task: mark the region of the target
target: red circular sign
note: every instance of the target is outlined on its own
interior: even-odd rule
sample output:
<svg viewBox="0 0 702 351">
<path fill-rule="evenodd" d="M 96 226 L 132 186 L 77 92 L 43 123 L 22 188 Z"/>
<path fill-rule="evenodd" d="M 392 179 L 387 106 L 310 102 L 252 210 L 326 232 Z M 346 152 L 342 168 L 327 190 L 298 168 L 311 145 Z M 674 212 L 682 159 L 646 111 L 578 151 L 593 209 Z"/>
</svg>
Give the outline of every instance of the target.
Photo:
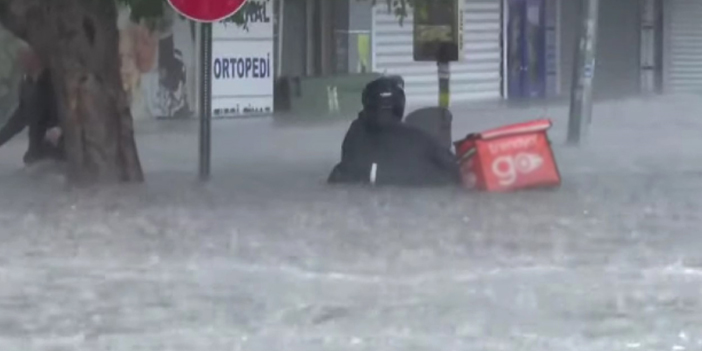
<svg viewBox="0 0 702 351">
<path fill-rule="evenodd" d="M 200 22 L 217 22 L 233 15 L 241 9 L 247 0 L 168 0 L 171 6 L 179 13 L 192 20 Z"/>
</svg>

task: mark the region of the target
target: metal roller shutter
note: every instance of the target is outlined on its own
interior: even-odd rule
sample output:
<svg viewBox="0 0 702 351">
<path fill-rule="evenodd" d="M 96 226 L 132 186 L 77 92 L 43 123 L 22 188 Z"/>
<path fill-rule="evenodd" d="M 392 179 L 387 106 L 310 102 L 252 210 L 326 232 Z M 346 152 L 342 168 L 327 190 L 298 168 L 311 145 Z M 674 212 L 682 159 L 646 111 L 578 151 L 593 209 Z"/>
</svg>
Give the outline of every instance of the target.
<svg viewBox="0 0 702 351">
<path fill-rule="evenodd" d="M 464 20 L 464 61 L 451 64 L 451 98 L 453 102 L 499 99 L 501 95 L 501 0 L 466 0 Z M 413 61 L 413 17 L 406 18 L 401 26 L 394 14 L 388 13 L 386 4 L 378 4 L 373 10 L 373 67 L 375 72 L 401 75 L 405 78 L 407 98 L 409 104 L 436 102 L 438 98 L 437 68 L 434 63 Z"/>
<path fill-rule="evenodd" d="M 665 61 L 664 72 L 664 88 L 669 92 L 683 92 L 702 91 L 702 0 L 666 0 L 664 4 L 665 27 L 664 32 Z"/>
</svg>

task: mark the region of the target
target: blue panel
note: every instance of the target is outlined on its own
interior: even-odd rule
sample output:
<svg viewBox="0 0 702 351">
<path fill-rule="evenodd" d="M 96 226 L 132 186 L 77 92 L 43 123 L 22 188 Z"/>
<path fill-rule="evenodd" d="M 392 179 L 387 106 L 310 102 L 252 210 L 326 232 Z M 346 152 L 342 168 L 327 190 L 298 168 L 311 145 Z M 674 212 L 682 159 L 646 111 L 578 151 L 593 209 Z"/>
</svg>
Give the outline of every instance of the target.
<svg viewBox="0 0 702 351">
<path fill-rule="evenodd" d="M 558 83 L 560 79 L 558 69 L 559 62 L 558 57 L 558 27 L 557 23 L 558 19 L 558 0 L 546 0 L 545 9 L 546 7 L 545 24 L 545 49 L 546 71 L 546 96 L 555 96 L 559 94 Z"/>
<path fill-rule="evenodd" d="M 508 83 L 509 81 L 508 94 L 508 98 L 520 98 L 524 95 L 523 86 L 522 71 L 524 67 L 523 62 L 523 27 L 525 8 L 525 0 L 508 0 L 508 7 L 507 49 Z"/>
<path fill-rule="evenodd" d="M 509 98 L 542 98 L 546 96 L 547 58 L 546 53 L 546 37 L 547 33 L 545 0 L 509 0 L 508 42 Z"/>
</svg>

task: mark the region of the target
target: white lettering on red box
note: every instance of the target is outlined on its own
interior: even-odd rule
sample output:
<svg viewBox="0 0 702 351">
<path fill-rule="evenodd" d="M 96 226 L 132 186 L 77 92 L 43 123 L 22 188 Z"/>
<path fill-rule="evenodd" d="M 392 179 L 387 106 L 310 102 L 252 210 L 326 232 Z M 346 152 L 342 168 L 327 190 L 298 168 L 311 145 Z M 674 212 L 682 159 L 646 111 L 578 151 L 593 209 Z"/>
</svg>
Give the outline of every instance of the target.
<svg viewBox="0 0 702 351">
<path fill-rule="evenodd" d="M 496 141 L 488 143 L 491 154 L 495 155 L 496 154 L 509 152 L 517 150 L 527 149 L 533 146 L 537 143 L 537 135 L 530 135 L 526 136 L 522 136 L 506 139 L 508 140 Z"/>
<path fill-rule="evenodd" d="M 544 160 L 540 155 L 532 153 L 526 153 L 522 152 L 515 155 L 506 155 L 495 158 L 492 164 L 492 172 L 498 179 L 501 186 L 508 186 L 512 185 L 517 181 L 519 174 L 527 174 L 535 171 L 543 165 Z"/>
</svg>

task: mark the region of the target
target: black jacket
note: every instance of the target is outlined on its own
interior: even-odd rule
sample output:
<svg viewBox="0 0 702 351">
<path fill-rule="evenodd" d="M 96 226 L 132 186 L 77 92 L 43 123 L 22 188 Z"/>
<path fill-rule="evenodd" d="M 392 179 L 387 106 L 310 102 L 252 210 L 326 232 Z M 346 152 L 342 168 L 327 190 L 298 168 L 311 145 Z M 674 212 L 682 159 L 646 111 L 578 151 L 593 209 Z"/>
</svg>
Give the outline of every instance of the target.
<svg viewBox="0 0 702 351">
<path fill-rule="evenodd" d="M 45 141 L 46 131 L 59 125 L 56 97 L 51 77 L 47 70 L 35 81 L 26 76 L 21 81 L 18 107 L 11 117 L 0 130 L 0 147 L 6 143 L 27 127 L 29 131 L 29 146 L 24 158 L 25 163 L 30 163 L 45 158 L 63 159 L 63 144 L 61 140 L 58 147 L 51 145 Z"/>
<path fill-rule="evenodd" d="M 370 183 L 372 163 L 376 163 L 376 185 L 417 186 L 439 186 L 460 184 L 460 171 L 456 158 L 452 152 L 439 144 L 433 137 L 421 130 L 404 124 L 392 115 L 362 112 L 351 125 L 342 144 L 342 160 L 334 169 L 328 179 L 328 183 Z"/>
</svg>

